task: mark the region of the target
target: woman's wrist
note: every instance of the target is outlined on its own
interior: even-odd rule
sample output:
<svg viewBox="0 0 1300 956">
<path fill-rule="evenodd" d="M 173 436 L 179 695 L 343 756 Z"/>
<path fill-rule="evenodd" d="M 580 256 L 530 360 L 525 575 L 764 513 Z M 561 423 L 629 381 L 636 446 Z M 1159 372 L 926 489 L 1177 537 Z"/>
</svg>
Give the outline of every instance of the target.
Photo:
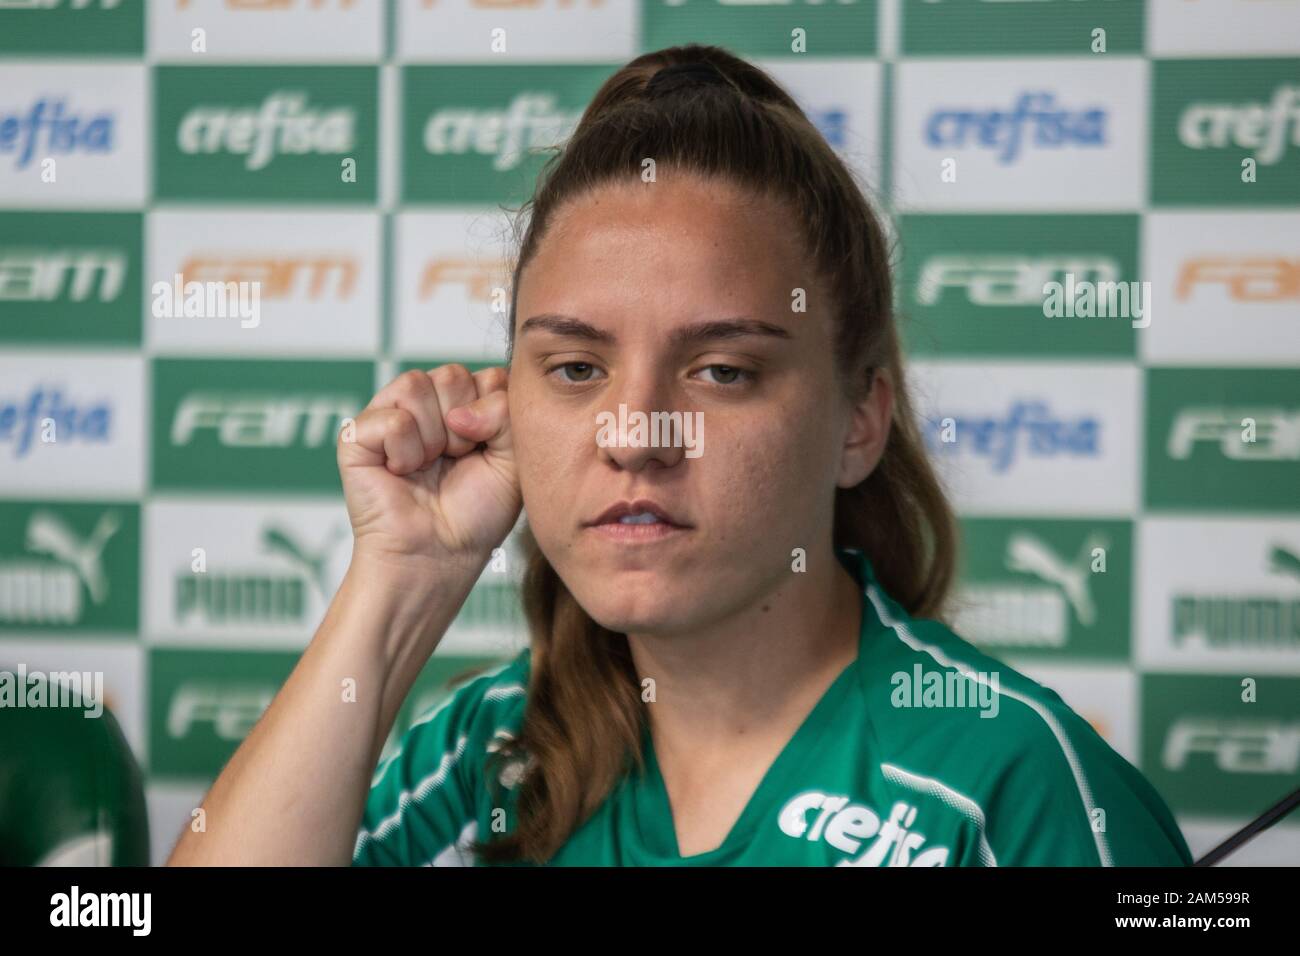
<svg viewBox="0 0 1300 956">
<path fill-rule="evenodd" d="M 412 680 L 434 649 L 464 603 L 487 562 L 487 554 L 479 561 L 470 557 L 438 560 L 377 553 L 354 547 L 352 560 L 331 606 L 347 618 L 344 630 L 372 638 L 386 672 L 413 669 Z"/>
</svg>

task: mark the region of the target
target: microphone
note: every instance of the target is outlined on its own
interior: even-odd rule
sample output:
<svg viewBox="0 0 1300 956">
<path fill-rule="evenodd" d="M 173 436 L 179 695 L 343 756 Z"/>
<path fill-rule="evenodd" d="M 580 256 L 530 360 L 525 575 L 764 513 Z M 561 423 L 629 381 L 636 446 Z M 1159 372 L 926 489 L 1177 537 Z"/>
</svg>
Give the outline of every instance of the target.
<svg viewBox="0 0 1300 956">
<path fill-rule="evenodd" d="M 1193 863 L 1193 866 L 1206 867 L 1215 865 L 1260 833 L 1272 826 L 1300 805 L 1300 787 L 1272 806 L 1263 814 Z"/>
</svg>

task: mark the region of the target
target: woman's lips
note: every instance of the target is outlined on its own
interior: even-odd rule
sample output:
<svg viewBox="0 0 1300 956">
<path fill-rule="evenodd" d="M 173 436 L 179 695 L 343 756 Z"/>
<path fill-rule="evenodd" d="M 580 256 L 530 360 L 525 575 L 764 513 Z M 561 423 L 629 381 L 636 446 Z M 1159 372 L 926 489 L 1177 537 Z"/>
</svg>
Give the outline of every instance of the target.
<svg viewBox="0 0 1300 956">
<path fill-rule="evenodd" d="M 628 544 L 651 543 L 667 540 L 684 533 L 690 529 L 662 522 L 646 523 L 622 523 L 614 521 L 587 526 L 586 530 L 610 541 Z"/>
</svg>

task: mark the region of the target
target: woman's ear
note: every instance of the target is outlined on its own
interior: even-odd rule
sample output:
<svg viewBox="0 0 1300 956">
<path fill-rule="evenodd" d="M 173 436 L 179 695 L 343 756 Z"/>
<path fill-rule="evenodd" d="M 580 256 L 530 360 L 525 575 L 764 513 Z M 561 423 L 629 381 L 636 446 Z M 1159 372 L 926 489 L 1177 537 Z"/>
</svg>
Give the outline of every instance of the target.
<svg viewBox="0 0 1300 956">
<path fill-rule="evenodd" d="M 865 395 L 851 406 L 848 430 L 845 435 L 837 483 L 838 487 L 852 488 L 867 478 L 878 465 L 887 443 L 892 419 L 894 395 L 892 379 L 887 368 L 877 368 L 872 371 L 871 384 Z"/>
</svg>

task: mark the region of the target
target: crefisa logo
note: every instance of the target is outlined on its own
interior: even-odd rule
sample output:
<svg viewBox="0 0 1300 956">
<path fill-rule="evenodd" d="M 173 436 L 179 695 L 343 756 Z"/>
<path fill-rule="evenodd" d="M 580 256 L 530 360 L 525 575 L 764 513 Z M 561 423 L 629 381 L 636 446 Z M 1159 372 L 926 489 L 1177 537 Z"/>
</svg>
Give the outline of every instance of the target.
<svg viewBox="0 0 1300 956">
<path fill-rule="evenodd" d="M 342 155 L 352 149 L 356 139 L 356 114 L 348 107 L 320 107 L 311 102 L 306 90 L 280 89 L 270 92 L 257 107 L 202 104 L 192 107 L 182 119 L 177 130 L 177 144 L 181 152 L 189 155 L 225 153 L 243 156 L 245 169 L 255 171 L 265 168 L 280 154 L 295 155 L 313 154 Z"/>
<path fill-rule="evenodd" d="M 1042 458 L 1070 457 L 1093 458 L 1100 454 L 1101 421 L 1088 415 L 1072 418 L 1062 417 L 1053 413 L 1048 403 L 1039 399 L 1013 401 L 1008 411 L 1002 415 L 941 415 L 927 419 L 924 434 L 931 451 L 952 454 L 963 451 L 976 457 L 989 459 L 993 470 L 1000 473 L 1009 469 L 1022 450 L 1031 457 Z"/>
<path fill-rule="evenodd" d="M 1178 137 L 1183 146 L 1197 151 L 1233 149 L 1252 151 L 1251 155 L 1263 166 L 1274 165 L 1283 159 L 1289 145 L 1300 146 L 1300 85 L 1279 85 L 1273 89 L 1270 101 L 1218 102 L 1196 101 L 1187 105 L 1179 116 Z"/>
<path fill-rule="evenodd" d="M 928 145 L 938 147 L 995 149 L 1000 164 L 1012 164 L 1023 148 L 1042 149 L 1063 149 L 1069 147 L 1103 147 L 1106 143 L 1107 111 L 1095 105 L 1073 111 L 1057 104 L 1055 94 L 1047 91 L 1022 92 L 1011 110 L 989 109 L 982 110 L 969 107 L 937 109 L 930 114 L 925 124 L 925 138 Z"/>
<path fill-rule="evenodd" d="M 108 403 L 100 401 L 81 404 L 65 398 L 61 389 L 36 386 L 27 397 L 14 399 L 0 393 L 0 444 L 11 446 L 13 457 L 21 459 L 30 454 L 35 445 L 74 441 L 85 443 L 106 443 L 109 439 L 113 413 Z"/>
<path fill-rule="evenodd" d="M 112 151 L 114 140 L 114 116 L 110 113 L 80 113 L 62 97 L 44 97 L 35 101 L 25 113 L 0 113 L 0 153 L 15 156 L 15 169 L 25 169 L 37 157 L 55 157 L 77 153 L 108 153 Z"/>
</svg>

